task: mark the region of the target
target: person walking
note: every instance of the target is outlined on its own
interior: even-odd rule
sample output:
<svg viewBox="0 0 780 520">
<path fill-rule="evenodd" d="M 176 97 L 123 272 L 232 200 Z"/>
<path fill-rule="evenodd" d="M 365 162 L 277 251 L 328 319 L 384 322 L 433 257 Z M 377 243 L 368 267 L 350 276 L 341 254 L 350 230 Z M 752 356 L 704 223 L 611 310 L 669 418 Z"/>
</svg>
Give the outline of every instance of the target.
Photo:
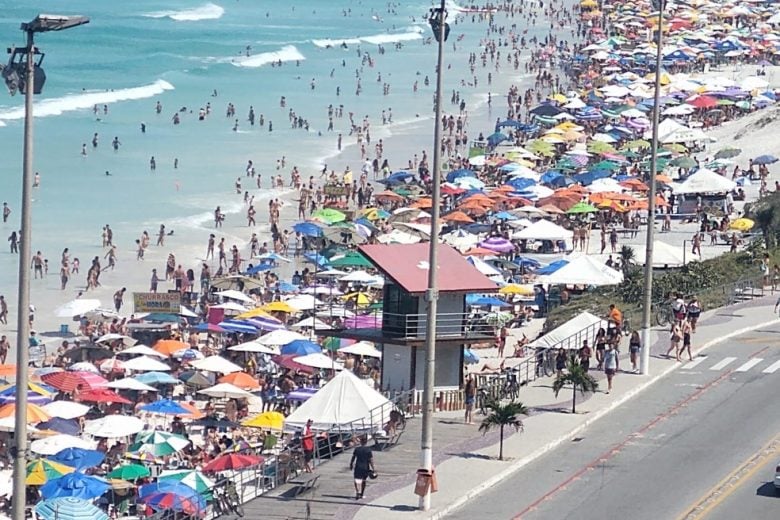
<svg viewBox="0 0 780 520">
<path fill-rule="evenodd" d="M 595 340 L 596 350 L 596 360 L 598 364 L 597 369 L 602 371 L 603 367 L 603 363 L 604 353 L 606 349 L 607 341 L 606 331 L 604 328 L 600 328 L 597 333 Z"/>
<path fill-rule="evenodd" d="M 604 370 L 607 377 L 608 387 L 606 393 L 609 394 L 612 390 L 613 378 L 619 367 L 619 362 L 618 353 L 611 342 L 605 352 L 604 363 Z"/>
<path fill-rule="evenodd" d="M 367 436 L 363 435 L 360 439 L 360 446 L 354 449 L 350 464 L 350 470 L 353 470 L 354 483 L 356 494 L 356 500 L 363 498 L 366 486 L 366 480 L 376 473 L 373 460 L 373 451 L 367 445 Z"/>
<path fill-rule="evenodd" d="M 555 365 L 557 376 L 559 377 L 562 375 L 563 371 L 566 367 L 567 357 L 565 349 L 560 348 L 555 358 Z"/>
<path fill-rule="evenodd" d="M 473 412 L 475 404 L 477 389 L 476 382 L 473 376 L 471 374 L 467 380 L 464 390 L 465 404 L 465 411 L 464 422 L 467 424 L 473 424 Z"/>
<path fill-rule="evenodd" d="M 579 357 L 579 365 L 583 368 L 585 372 L 588 372 L 590 363 L 590 359 L 592 355 L 592 351 L 588 344 L 587 339 L 585 339 L 581 348 L 580 348 L 578 353 Z"/>
<path fill-rule="evenodd" d="M 694 333 L 696 332 L 696 327 L 697 323 L 702 311 L 701 305 L 696 296 L 694 294 L 691 299 L 687 306 L 687 316 L 691 326 L 691 332 Z"/>
<path fill-rule="evenodd" d="M 682 347 L 678 355 L 678 362 L 681 355 L 687 351 L 689 357 L 689 361 L 693 361 L 691 350 L 692 330 L 692 326 L 689 320 L 685 319 L 683 322 L 681 327 L 682 337 Z"/>
<path fill-rule="evenodd" d="M 304 428 L 301 442 L 304 455 L 304 472 L 309 473 L 313 473 L 312 459 L 313 461 L 315 446 L 315 441 L 314 434 L 311 427 L 312 427 L 313 421 L 309 418 Z"/>
<path fill-rule="evenodd" d="M 671 327 L 670 346 L 666 353 L 666 357 L 669 357 L 672 351 L 676 352 L 675 353 L 676 360 L 680 362 L 680 342 L 682 339 L 682 332 L 680 326 L 679 321 L 675 320 Z"/>
<path fill-rule="evenodd" d="M 114 305 L 117 312 L 119 312 L 123 304 L 123 298 L 126 291 L 125 286 L 115 292 L 113 296 Z"/>
<path fill-rule="evenodd" d="M 633 331 L 630 338 L 629 343 L 629 349 L 630 359 L 632 366 L 632 371 L 637 374 L 639 371 L 637 364 L 638 364 L 638 356 L 641 349 L 641 344 L 640 337 L 638 331 Z"/>
</svg>

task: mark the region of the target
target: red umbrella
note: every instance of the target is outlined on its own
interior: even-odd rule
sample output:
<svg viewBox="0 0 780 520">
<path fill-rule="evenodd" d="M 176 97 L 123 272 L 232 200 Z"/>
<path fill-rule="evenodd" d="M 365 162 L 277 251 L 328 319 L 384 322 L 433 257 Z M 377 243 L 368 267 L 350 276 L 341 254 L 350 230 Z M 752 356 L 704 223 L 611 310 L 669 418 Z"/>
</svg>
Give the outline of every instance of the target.
<svg viewBox="0 0 780 520">
<path fill-rule="evenodd" d="M 717 99 L 713 97 L 709 96 L 699 96 L 694 99 L 690 101 L 686 101 L 686 103 L 699 108 L 711 108 L 717 105 Z"/>
<path fill-rule="evenodd" d="M 202 472 L 206 473 L 226 471 L 229 470 L 236 470 L 261 464 L 264 460 L 261 456 L 256 456 L 232 453 L 230 454 L 223 455 L 213 460 L 202 468 Z"/>
<path fill-rule="evenodd" d="M 313 374 L 317 369 L 296 362 L 292 359 L 300 356 L 296 354 L 292 354 L 290 355 L 276 355 L 271 357 L 272 361 L 281 367 L 291 370 L 295 370 L 306 373 Z"/>
<path fill-rule="evenodd" d="M 132 402 L 113 391 L 105 388 L 94 389 L 83 392 L 78 397 L 79 401 L 102 403 L 112 403 L 131 404 Z"/>
<path fill-rule="evenodd" d="M 102 388 L 106 386 L 108 381 L 100 375 L 89 372 L 70 372 L 69 371 L 46 374 L 41 377 L 43 382 L 60 390 L 66 392 L 71 392 L 77 389 L 91 389 Z"/>
</svg>

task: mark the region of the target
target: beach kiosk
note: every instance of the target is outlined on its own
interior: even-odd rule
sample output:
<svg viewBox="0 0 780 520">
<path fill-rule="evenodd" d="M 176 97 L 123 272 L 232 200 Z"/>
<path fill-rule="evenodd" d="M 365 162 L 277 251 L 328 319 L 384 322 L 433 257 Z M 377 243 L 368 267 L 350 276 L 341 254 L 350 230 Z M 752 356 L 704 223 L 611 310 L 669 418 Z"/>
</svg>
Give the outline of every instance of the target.
<svg viewBox="0 0 780 520">
<path fill-rule="evenodd" d="M 364 313 L 333 332 L 338 337 L 372 341 L 382 352 L 382 368 L 381 389 L 392 392 L 423 388 L 425 357 L 425 340 L 428 329 L 425 295 L 429 268 L 427 243 L 362 245 L 359 249 L 385 277 L 381 309 Z M 436 330 L 436 366 L 435 383 L 437 390 L 459 390 L 462 379 L 464 345 L 494 341 L 495 329 L 470 313 L 466 300 L 466 294 L 492 292 L 498 289 L 495 283 L 480 272 L 451 246 L 439 244 L 438 277 L 439 293 Z"/>
</svg>

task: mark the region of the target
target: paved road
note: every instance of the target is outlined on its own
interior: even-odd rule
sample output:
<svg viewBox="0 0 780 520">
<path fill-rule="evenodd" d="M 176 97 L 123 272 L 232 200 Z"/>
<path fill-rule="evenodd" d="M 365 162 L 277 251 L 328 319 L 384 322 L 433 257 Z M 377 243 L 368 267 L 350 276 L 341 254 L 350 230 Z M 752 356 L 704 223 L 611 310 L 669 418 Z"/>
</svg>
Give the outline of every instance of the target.
<svg viewBox="0 0 780 520">
<path fill-rule="evenodd" d="M 704 357 L 682 367 L 586 430 L 581 436 L 522 469 L 501 485 L 492 488 L 449 516 L 453 519 L 496 518 L 603 520 L 609 518 L 631 518 L 635 520 L 676 519 L 710 489 L 780 432 L 780 331 L 759 330 L 709 349 Z M 731 518 L 776 519 L 780 501 L 774 501 L 774 512 L 767 517 L 759 507 L 754 515 Z M 747 493 L 734 495 L 734 501 L 749 502 L 767 499 Z M 756 478 L 771 479 L 771 464 L 765 475 L 757 473 Z"/>
</svg>

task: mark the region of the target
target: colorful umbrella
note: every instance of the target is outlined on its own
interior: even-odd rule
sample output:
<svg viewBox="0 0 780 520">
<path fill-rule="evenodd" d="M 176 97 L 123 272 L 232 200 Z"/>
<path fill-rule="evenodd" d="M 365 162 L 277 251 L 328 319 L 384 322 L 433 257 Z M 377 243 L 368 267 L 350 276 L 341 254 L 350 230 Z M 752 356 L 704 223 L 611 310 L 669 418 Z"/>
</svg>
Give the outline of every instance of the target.
<svg viewBox="0 0 780 520">
<path fill-rule="evenodd" d="M 269 411 L 260 414 L 242 423 L 243 426 L 267 429 L 281 430 L 284 424 L 285 416 L 279 412 Z"/>
<path fill-rule="evenodd" d="M 27 475 L 26 480 L 26 485 L 38 486 L 42 485 L 50 480 L 58 478 L 74 471 L 74 468 L 45 458 L 39 458 L 29 463 L 26 468 Z"/>
<path fill-rule="evenodd" d="M 50 416 L 40 407 L 28 402 L 26 412 L 27 423 L 38 423 L 49 420 Z M 16 409 L 16 403 L 9 403 L 0 407 L 0 418 L 2 418 L 14 416 Z"/>
<path fill-rule="evenodd" d="M 750 230 L 754 227 L 755 223 L 754 221 L 748 218 L 739 218 L 730 223 L 729 228 L 735 230 L 742 232 L 746 232 Z"/>
<path fill-rule="evenodd" d="M 257 379 L 250 375 L 244 372 L 234 372 L 218 378 L 218 382 L 223 383 L 228 383 L 242 389 L 249 390 L 261 388 Z"/>
<path fill-rule="evenodd" d="M 82 390 L 86 390 L 99 388 L 103 388 L 107 385 L 107 380 L 97 374 L 89 372 L 73 372 L 67 371 L 47 374 L 42 376 L 41 380 L 48 385 L 52 386 L 64 392 L 72 392 L 77 389 Z"/>
<path fill-rule="evenodd" d="M 185 349 L 189 346 L 187 344 L 181 341 L 175 340 L 160 340 L 153 346 L 154 350 L 162 354 L 169 356 L 179 350 Z"/>
<path fill-rule="evenodd" d="M 312 220 L 314 220 L 328 224 L 332 224 L 345 221 L 347 216 L 342 212 L 335 209 L 329 208 L 324 208 L 314 212 L 311 216 Z"/>
<path fill-rule="evenodd" d="M 38 517 L 44 520 L 108 520 L 108 515 L 101 509 L 86 500 L 72 497 L 63 497 L 40 502 L 35 507 L 35 511 Z"/>
<path fill-rule="evenodd" d="M 179 403 L 170 399 L 163 399 L 141 406 L 140 410 L 152 413 L 166 415 L 177 415 L 190 413 L 190 412 Z"/>
<path fill-rule="evenodd" d="M 84 469 L 97 466 L 102 463 L 105 458 L 105 454 L 97 450 L 91 450 L 75 447 L 70 447 L 62 450 L 50 457 L 50 460 L 69 466 L 76 469 Z"/>
<path fill-rule="evenodd" d="M 65 419 L 57 417 L 53 417 L 47 421 L 39 423 L 36 427 L 39 430 L 47 431 L 77 436 L 81 434 L 81 428 L 77 421 L 70 419 Z"/>
<path fill-rule="evenodd" d="M 210 490 L 214 487 L 215 482 L 197 470 L 165 470 L 158 476 L 158 482 L 173 481 L 179 482 L 191 488 L 201 495 L 210 495 Z"/>
<path fill-rule="evenodd" d="M 74 472 L 49 481 L 40 488 L 40 492 L 44 499 L 48 499 L 64 497 L 72 497 L 87 500 L 99 497 L 105 493 L 111 486 L 103 479 L 86 475 L 79 472 Z"/>
<path fill-rule="evenodd" d="M 107 403 L 113 403 L 130 404 L 133 402 L 121 396 L 112 390 L 105 388 L 103 388 L 85 391 L 78 396 L 78 400 L 84 402 Z"/>
</svg>

